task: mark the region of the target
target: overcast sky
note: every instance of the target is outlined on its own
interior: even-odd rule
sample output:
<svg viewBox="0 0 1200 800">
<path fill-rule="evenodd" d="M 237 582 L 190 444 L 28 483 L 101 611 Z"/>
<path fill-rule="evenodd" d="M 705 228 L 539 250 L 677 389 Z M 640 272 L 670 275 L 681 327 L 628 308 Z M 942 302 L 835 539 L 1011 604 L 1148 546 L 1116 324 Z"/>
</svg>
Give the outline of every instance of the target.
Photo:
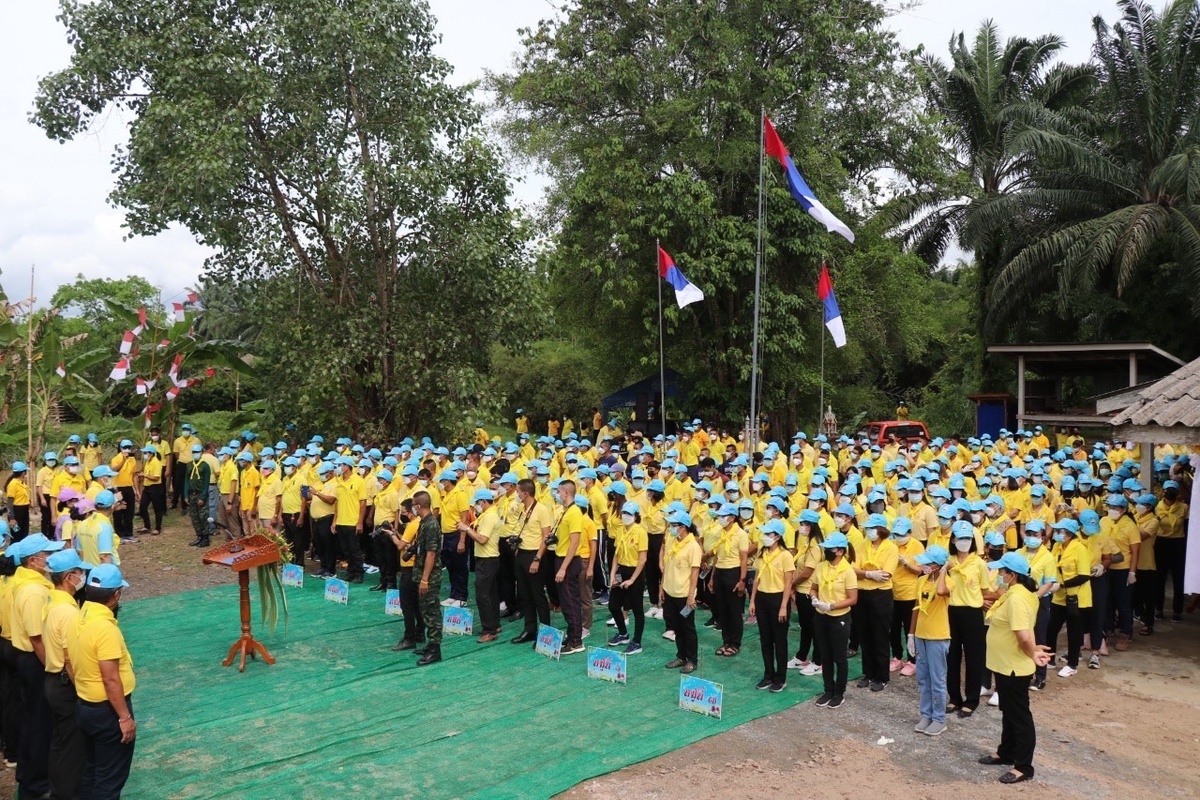
<svg viewBox="0 0 1200 800">
<path fill-rule="evenodd" d="M 61 146 L 27 122 L 38 78 L 67 65 L 70 54 L 61 25 L 55 20 L 58 4 L 49 0 L 6 2 L 0 18 L 0 128 L 4 167 L 0 177 L 0 282 L 12 302 L 28 296 L 30 264 L 36 264 L 35 294 L 43 305 L 58 287 L 81 273 L 88 278 L 140 275 L 159 287 L 167 303 L 195 281 L 206 254 L 184 229 L 175 229 L 155 237 L 125 239 L 121 212 L 106 201 L 113 182 L 110 163 L 113 147 L 123 139 L 124 127 L 116 122 Z M 1005 36 L 1058 32 L 1068 40 L 1067 61 L 1085 61 L 1091 49 L 1090 19 L 1099 12 L 1111 23 L 1117 17 L 1114 0 L 1007 0 L 1004 4 L 981 0 L 927 0 L 890 20 L 904 46 L 923 44 L 932 52 L 944 55 L 948 39 L 955 30 L 972 34 L 990 14 Z M 466 82 L 508 67 L 519 44 L 517 30 L 556 13 L 552 0 L 430 0 L 443 37 L 440 53 L 455 66 L 454 81 Z M 517 191 L 522 200 L 536 201 L 536 180 Z"/>
</svg>

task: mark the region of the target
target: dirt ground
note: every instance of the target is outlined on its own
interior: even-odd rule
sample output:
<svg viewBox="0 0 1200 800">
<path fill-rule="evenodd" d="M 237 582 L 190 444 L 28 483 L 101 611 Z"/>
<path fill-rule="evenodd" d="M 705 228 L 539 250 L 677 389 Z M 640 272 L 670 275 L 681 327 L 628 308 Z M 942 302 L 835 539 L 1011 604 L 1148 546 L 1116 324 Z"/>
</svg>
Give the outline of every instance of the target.
<svg viewBox="0 0 1200 800">
<path fill-rule="evenodd" d="M 1154 637 L 1136 637 L 1131 650 L 1105 658 L 1102 670 L 1082 670 L 1070 680 L 1051 674 L 1046 691 L 1032 695 L 1038 734 L 1035 780 L 1007 788 L 996 782 L 1004 768 L 977 765 L 978 756 L 993 751 L 1001 733 L 999 709 L 983 705 L 970 720 L 951 719 L 949 730 L 937 739 L 913 732 L 917 704 L 915 679 L 897 675 L 885 691 L 877 694 L 851 687 L 846 705 L 837 710 L 819 709 L 810 701 L 652 760 L 582 783 L 560 796 L 566 798 L 771 797 L 785 792 L 808 798 L 850 798 L 901 793 L 912 800 L 959 800 L 971 791 L 1030 797 L 1051 792 L 1057 797 L 1197 797 L 1200 772 L 1200 615 L 1187 615 L 1183 623 L 1160 622 Z M 122 548 L 123 570 L 131 584 L 130 600 L 234 582 L 231 571 L 200 564 L 188 521 L 176 511 L 170 515 L 163 534 Z M 0 771 L 0 796 L 12 797 L 12 770 Z M 741 657 L 758 658 L 748 650 Z"/>
</svg>

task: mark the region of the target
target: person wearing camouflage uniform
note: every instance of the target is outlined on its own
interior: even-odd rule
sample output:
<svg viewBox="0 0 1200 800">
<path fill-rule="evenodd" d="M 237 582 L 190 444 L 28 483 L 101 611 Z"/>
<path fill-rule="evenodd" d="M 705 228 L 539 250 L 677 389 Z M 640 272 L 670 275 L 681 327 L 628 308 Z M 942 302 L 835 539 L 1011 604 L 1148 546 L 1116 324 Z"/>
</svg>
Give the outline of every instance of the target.
<svg viewBox="0 0 1200 800">
<path fill-rule="evenodd" d="M 197 443 L 192 446 L 193 459 L 191 463 L 184 465 L 184 493 L 187 499 L 187 511 L 197 537 L 189 546 L 202 547 L 210 547 L 210 526 L 208 498 L 211 474 L 211 466 L 200 458 L 204 449 Z"/>
<path fill-rule="evenodd" d="M 427 644 L 425 648 L 415 651 L 419 655 L 418 666 L 424 666 L 441 661 L 440 647 L 442 639 L 442 609 L 440 602 L 441 567 L 438 556 L 442 545 L 441 525 L 437 517 L 432 513 L 430 495 L 421 490 L 412 497 L 412 506 L 420 521 L 415 543 L 416 553 L 414 570 L 419 572 L 418 592 L 420 609 L 426 628 Z"/>
</svg>

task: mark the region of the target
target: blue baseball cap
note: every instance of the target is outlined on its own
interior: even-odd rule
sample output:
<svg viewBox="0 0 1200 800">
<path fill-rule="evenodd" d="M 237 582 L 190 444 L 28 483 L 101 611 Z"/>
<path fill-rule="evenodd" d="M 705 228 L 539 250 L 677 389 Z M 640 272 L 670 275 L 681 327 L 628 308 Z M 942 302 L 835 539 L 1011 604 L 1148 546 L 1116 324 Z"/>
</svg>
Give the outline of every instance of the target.
<svg viewBox="0 0 1200 800">
<path fill-rule="evenodd" d="M 717 517 L 738 517 L 738 512 L 737 508 L 734 504 L 726 503 L 719 508 L 717 512 Z"/>
<path fill-rule="evenodd" d="M 97 509 L 106 509 L 111 508 L 115 505 L 116 499 L 115 494 L 110 490 L 102 490 L 94 497 L 94 504 Z"/>
<path fill-rule="evenodd" d="M 472 497 L 471 503 L 483 501 L 494 502 L 495 498 L 495 494 L 490 489 L 484 488 L 480 488 L 475 491 Z"/>
<path fill-rule="evenodd" d="M 962 520 L 955 523 L 952 527 L 952 538 L 974 538 L 975 532 L 972 523 Z"/>
<path fill-rule="evenodd" d="M 912 529 L 912 521 L 907 517 L 897 517 L 890 526 L 890 531 L 893 536 L 900 536 L 910 534 Z"/>
<path fill-rule="evenodd" d="M 1023 576 L 1028 576 L 1030 573 L 1030 566 L 1028 561 L 1024 556 L 1017 552 L 1009 552 L 1004 554 L 1001 558 L 988 564 L 989 569 L 1005 569 Z"/>
<path fill-rule="evenodd" d="M 631 501 L 627 501 L 622 505 L 621 510 L 622 514 L 640 515 L 641 511 L 641 507 L 635 502 Z"/>
<path fill-rule="evenodd" d="M 945 547 L 938 545 L 932 545 L 926 550 L 914 558 L 915 562 L 922 565 L 945 565 L 949 558 L 949 554 Z"/>
<path fill-rule="evenodd" d="M 763 524 L 760 529 L 763 534 L 769 534 L 781 537 L 785 534 L 785 528 L 780 520 L 770 520 Z"/>
<path fill-rule="evenodd" d="M 100 564 L 91 570 L 86 583 L 88 587 L 107 589 L 115 589 L 126 588 L 130 585 L 123 579 L 121 571 L 115 564 Z"/>
<path fill-rule="evenodd" d="M 52 541 L 42 534 L 38 533 L 27 536 L 22 540 L 8 547 L 7 553 L 17 561 L 41 552 L 57 552 L 65 548 L 65 543 L 60 541 Z"/>
<path fill-rule="evenodd" d="M 390 483 L 394 478 L 394 474 L 389 470 L 383 469 L 376 475 L 376 479 L 382 481 L 386 483 Z"/>
<path fill-rule="evenodd" d="M 882 514 L 870 514 L 867 519 L 864 527 L 871 528 L 888 528 L 888 523 L 886 517 Z"/>
<path fill-rule="evenodd" d="M 667 517 L 667 523 L 675 525 L 692 526 L 692 517 L 685 511 L 678 511 Z"/>
<path fill-rule="evenodd" d="M 848 503 L 843 503 L 836 507 L 834 514 L 847 516 L 853 519 L 856 515 L 854 507 Z"/>
<path fill-rule="evenodd" d="M 1081 528 L 1080 522 L 1070 518 L 1066 518 L 1056 522 L 1051 525 L 1053 529 L 1066 531 L 1077 536 Z M 1099 531 L 1098 519 L 1095 532 Z M 1025 529 L 1029 530 L 1028 524 Z"/>
<path fill-rule="evenodd" d="M 849 543 L 846 536 L 840 532 L 835 532 L 821 542 L 821 547 L 825 549 L 835 549 L 837 548 L 848 549 Z"/>
<path fill-rule="evenodd" d="M 93 570 L 94 565 L 82 560 L 75 548 L 67 548 L 51 555 L 47 560 L 47 568 L 50 573 L 61 573 L 76 569 L 80 569 L 86 572 Z"/>
</svg>

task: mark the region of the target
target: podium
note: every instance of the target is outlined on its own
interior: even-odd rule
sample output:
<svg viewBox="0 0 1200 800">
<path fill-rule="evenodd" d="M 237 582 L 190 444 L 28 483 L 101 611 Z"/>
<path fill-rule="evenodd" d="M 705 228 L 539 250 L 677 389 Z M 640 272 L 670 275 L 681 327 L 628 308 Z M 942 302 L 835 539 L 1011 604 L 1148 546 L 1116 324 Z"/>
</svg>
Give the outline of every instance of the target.
<svg viewBox="0 0 1200 800">
<path fill-rule="evenodd" d="M 240 604 L 241 636 L 230 647 L 227 658 L 222 662 L 225 667 L 231 665 L 240 651 L 239 672 L 244 672 L 247 656 L 253 659 L 258 653 L 268 665 L 276 662 L 264 646 L 254 638 L 251 632 L 250 612 L 249 569 L 280 562 L 279 547 L 266 536 L 256 534 L 232 541 L 204 553 L 202 563 L 228 566 L 238 573 Z"/>
</svg>

